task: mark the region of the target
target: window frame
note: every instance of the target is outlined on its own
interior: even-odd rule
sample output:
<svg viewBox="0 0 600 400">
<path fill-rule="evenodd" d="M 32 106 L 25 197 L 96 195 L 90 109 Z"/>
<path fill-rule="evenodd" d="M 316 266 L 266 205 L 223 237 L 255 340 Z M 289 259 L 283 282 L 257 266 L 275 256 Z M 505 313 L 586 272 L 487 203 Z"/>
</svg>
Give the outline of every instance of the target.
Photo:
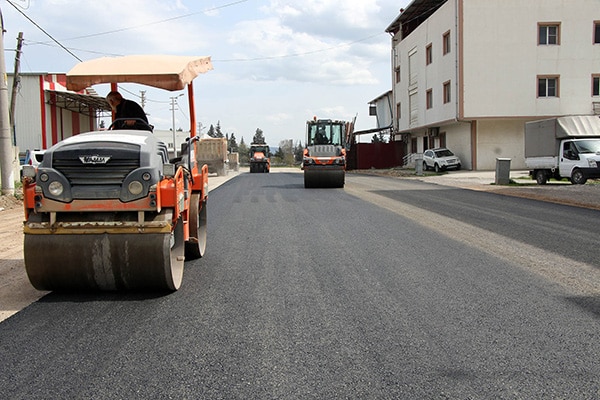
<svg viewBox="0 0 600 400">
<path fill-rule="evenodd" d="M 537 33 L 538 36 L 537 41 L 538 46 L 556 46 L 561 44 L 561 22 L 538 22 Z M 556 28 L 556 43 L 550 43 L 549 39 L 551 36 L 549 35 L 548 28 Z M 544 27 L 546 30 L 545 36 L 544 40 L 547 42 L 543 43 L 541 42 L 543 36 L 541 31 Z"/>
<path fill-rule="evenodd" d="M 443 54 L 444 55 L 449 54 L 451 51 L 450 30 L 449 30 L 442 34 Z"/>
<path fill-rule="evenodd" d="M 426 46 L 425 50 L 426 60 L 426 65 L 428 65 L 432 64 L 433 60 L 433 54 L 432 43 L 430 43 Z"/>
<path fill-rule="evenodd" d="M 434 89 L 430 88 L 426 90 L 426 109 L 428 110 L 433 108 L 433 90 Z"/>
<path fill-rule="evenodd" d="M 594 21 L 593 24 L 592 43 L 595 44 L 600 44 L 600 21 Z"/>
<path fill-rule="evenodd" d="M 591 85 L 592 83 L 592 97 L 600 97 L 600 74 L 592 74 Z"/>
<path fill-rule="evenodd" d="M 450 103 L 451 101 L 451 81 L 449 80 L 443 83 L 443 103 L 446 104 Z"/>
<path fill-rule="evenodd" d="M 560 75 L 537 75 L 537 98 L 560 98 Z M 554 95 L 548 95 L 549 89 L 548 83 L 551 79 L 555 81 L 555 85 L 554 89 L 555 93 Z M 541 96 L 540 89 L 540 84 L 543 79 L 545 82 L 545 94 Z"/>
<path fill-rule="evenodd" d="M 401 102 L 398 102 L 396 105 L 396 119 L 399 120 L 401 119 Z"/>
<path fill-rule="evenodd" d="M 395 75 L 395 81 L 396 83 L 400 83 L 401 81 L 401 70 L 400 66 L 397 66 L 394 71 Z"/>
</svg>

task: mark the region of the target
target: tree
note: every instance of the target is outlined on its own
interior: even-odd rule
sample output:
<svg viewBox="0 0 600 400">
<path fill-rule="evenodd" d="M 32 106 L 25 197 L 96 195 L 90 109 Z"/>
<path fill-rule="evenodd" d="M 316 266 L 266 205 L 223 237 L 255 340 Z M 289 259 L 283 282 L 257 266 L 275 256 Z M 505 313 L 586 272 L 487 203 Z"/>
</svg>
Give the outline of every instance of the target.
<svg viewBox="0 0 600 400">
<path fill-rule="evenodd" d="M 238 152 L 238 146 L 234 133 L 231 133 L 231 135 L 228 139 L 228 146 L 231 152 Z"/>
<path fill-rule="evenodd" d="M 224 136 L 221 130 L 220 123 L 220 121 L 218 121 L 216 126 L 215 129 L 215 136 L 213 137 L 220 138 L 224 138 Z"/>
<path fill-rule="evenodd" d="M 304 147 L 301 142 L 302 141 L 298 141 L 297 145 L 294 148 L 294 158 L 296 162 L 302 162 L 303 160 Z"/>
<path fill-rule="evenodd" d="M 240 164 L 247 164 L 249 161 L 249 149 L 245 142 L 243 136 L 238 147 L 239 159 Z"/>
<path fill-rule="evenodd" d="M 256 132 L 253 138 L 252 143 L 263 144 L 267 144 L 263 135 L 263 131 L 259 128 L 258 129 L 257 127 Z"/>
<path fill-rule="evenodd" d="M 215 129 L 213 125 L 211 124 L 208 130 L 207 135 L 210 137 L 214 137 L 212 138 L 216 137 L 215 133 Z"/>
</svg>

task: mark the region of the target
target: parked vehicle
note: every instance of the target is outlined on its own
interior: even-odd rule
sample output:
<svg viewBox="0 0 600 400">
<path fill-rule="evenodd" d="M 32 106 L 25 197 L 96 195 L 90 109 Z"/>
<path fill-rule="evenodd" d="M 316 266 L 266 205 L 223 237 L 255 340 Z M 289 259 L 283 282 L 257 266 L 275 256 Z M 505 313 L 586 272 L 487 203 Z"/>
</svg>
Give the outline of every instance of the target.
<svg viewBox="0 0 600 400">
<path fill-rule="evenodd" d="M 574 184 L 585 184 L 588 178 L 600 178 L 600 118 L 596 116 L 566 116 L 529 122 L 525 123 L 525 162 L 531 176 L 540 185 L 546 184 L 550 177 L 559 180 L 566 178 Z"/>
<path fill-rule="evenodd" d="M 37 168 L 42 161 L 44 156 L 45 150 L 41 150 L 37 149 L 35 150 L 27 150 L 25 156 L 24 165 L 29 165 L 33 166 Z"/>
<path fill-rule="evenodd" d="M 452 169 L 461 170 L 461 162 L 460 158 L 447 148 L 435 148 L 426 150 L 423 154 L 423 169 L 426 170 L 432 169 L 436 172 L 444 171 L 448 169 Z"/>
<path fill-rule="evenodd" d="M 219 176 L 225 176 L 227 172 L 228 155 L 227 148 L 227 138 L 201 138 L 198 144 L 198 149 L 197 158 L 199 163 L 208 165 L 209 173 L 215 173 Z"/>
</svg>

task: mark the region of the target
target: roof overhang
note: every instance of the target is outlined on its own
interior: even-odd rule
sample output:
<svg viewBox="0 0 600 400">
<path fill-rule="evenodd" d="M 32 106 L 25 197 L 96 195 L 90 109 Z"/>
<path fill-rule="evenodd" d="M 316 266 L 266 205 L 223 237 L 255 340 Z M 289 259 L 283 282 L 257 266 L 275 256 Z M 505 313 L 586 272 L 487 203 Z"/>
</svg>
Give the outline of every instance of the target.
<svg viewBox="0 0 600 400">
<path fill-rule="evenodd" d="M 448 0 L 413 0 L 390 25 L 386 28 L 386 32 L 396 34 L 401 29 L 403 25 L 408 25 L 412 27 L 415 27 L 428 18 L 440 7 Z"/>
</svg>

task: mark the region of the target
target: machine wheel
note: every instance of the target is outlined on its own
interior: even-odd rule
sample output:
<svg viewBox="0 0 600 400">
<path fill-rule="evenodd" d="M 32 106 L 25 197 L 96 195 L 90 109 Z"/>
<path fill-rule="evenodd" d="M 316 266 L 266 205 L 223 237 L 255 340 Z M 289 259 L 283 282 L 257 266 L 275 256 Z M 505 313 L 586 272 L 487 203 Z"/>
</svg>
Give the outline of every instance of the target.
<svg viewBox="0 0 600 400">
<path fill-rule="evenodd" d="M 587 179 L 584 175 L 582 171 L 579 169 L 574 169 L 572 172 L 571 177 L 571 181 L 573 184 L 577 184 L 582 185 L 586 183 Z"/>
<path fill-rule="evenodd" d="M 189 221 L 189 241 L 185 242 L 185 256 L 186 260 L 189 260 L 201 258 L 205 253 L 207 237 L 207 205 L 206 201 L 200 203 L 200 194 L 195 193 L 191 195 Z"/>
<path fill-rule="evenodd" d="M 181 286 L 184 266 L 184 242 L 183 221 L 178 219 L 171 233 L 161 234 L 144 234 L 140 233 L 116 234 L 101 233 L 97 234 L 24 234 L 24 259 L 27 274 L 32 285 L 39 290 L 65 290 L 69 291 L 88 290 L 144 290 L 175 291 Z"/>
<path fill-rule="evenodd" d="M 545 185 L 547 183 L 548 177 L 545 171 L 543 170 L 537 170 L 535 174 L 535 177 L 537 184 L 541 185 Z"/>
<path fill-rule="evenodd" d="M 428 166 L 426 162 L 423 162 L 423 169 L 424 171 L 428 171 L 429 167 L 428 169 Z"/>
<path fill-rule="evenodd" d="M 436 162 L 434 165 L 434 171 L 437 173 L 441 172 L 441 170 L 438 164 Z"/>
</svg>

